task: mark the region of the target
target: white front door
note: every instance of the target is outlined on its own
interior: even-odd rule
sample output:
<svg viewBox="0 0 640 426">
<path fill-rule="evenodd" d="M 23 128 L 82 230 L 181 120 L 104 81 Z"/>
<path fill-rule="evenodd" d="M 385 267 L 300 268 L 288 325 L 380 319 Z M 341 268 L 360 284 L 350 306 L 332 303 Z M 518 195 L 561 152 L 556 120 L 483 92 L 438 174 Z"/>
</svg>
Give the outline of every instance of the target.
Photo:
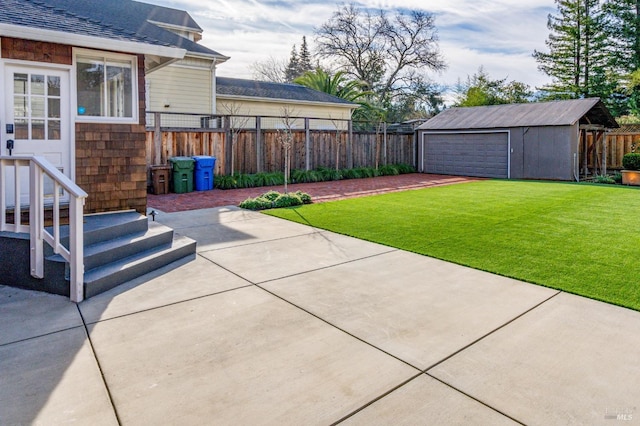
<svg viewBox="0 0 640 426">
<path fill-rule="evenodd" d="M 5 68 L 5 116 L 2 121 L 3 125 L 4 142 L 1 148 L 2 155 L 25 156 L 42 156 L 71 179 L 70 103 L 69 71 L 57 69 L 8 65 Z M 20 203 L 24 205 L 28 203 L 28 172 L 25 167 L 21 172 L 21 186 Z M 53 194 L 52 182 L 45 178 L 44 187 L 46 197 L 50 198 Z M 9 191 L 8 204 L 14 204 L 13 184 L 7 187 Z M 14 174 L 12 170 L 7 170 L 7 181 L 12 183 Z M 12 150 L 8 145 L 8 140 L 13 140 Z"/>
</svg>

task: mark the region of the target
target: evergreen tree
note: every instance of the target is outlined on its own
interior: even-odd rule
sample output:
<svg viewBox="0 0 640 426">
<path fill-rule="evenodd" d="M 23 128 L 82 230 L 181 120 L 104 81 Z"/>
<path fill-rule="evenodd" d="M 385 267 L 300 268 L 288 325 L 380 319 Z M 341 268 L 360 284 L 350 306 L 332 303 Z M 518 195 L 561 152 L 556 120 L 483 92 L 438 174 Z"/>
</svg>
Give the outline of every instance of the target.
<svg viewBox="0 0 640 426">
<path fill-rule="evenodd" d="M 612 55 L 613 69 L 620 75 L 624 77 L 623 86 L 617 97 L 623 105 L 620 112 L 624 114 L 629 112 L 635 115 L 640 115 L 640 84 L 631 76 L 640 70 L 640 0 L 606 0 L 602 8 L 609 14 L 608 31 L 614 41 L 611 45 L 613 49 Z"/>
<path fill-rule="evenodd" d="M 539 69 L 552 78 L 552 84 L 540 88 L 547 92 L 547 98 L 554 99 L 580 98 L 597 96 L 608 102 L 617 84 L 617 77 L 611 71 L 610 39 L 606 30 L 606 16 L 599 4 L 599 0 L 556 0 L 558 8 L 558 15 L 549 15 L 547 27 L 552 31 L 546 43 L 550 52 L 535 51 L 533 55 L 539 65 Z"/>
<path fill-rule="evenodd" d="M 285 77 L 287 82 L 291 82 L 300 75 L 300 65 L 296 47 L 294 44 L 291 51 L 290 59 L 285 71 Z"/>
<path fill-rule="evenodd" d="M 309 50 L 307 45 L 306 36 L 303 36 L 299 54 L 299 68 L 300 72 L 299 76 L 303 74 L 308 71 L 313 71 L 314 69 L 311 62 L 311 54 Z"/>
<path fill-rule="evenodd" d="M 302 37 L 302 43 L 298 54 L 295 44 L 293 45 L 288 65 L 287 65 L 285 73 L 287 82 L 291 82 L 305 73 L 305 72 L 314 71 L 314 68 L 311 63 L 311 56 L 305 36 Z"/>
</svg>

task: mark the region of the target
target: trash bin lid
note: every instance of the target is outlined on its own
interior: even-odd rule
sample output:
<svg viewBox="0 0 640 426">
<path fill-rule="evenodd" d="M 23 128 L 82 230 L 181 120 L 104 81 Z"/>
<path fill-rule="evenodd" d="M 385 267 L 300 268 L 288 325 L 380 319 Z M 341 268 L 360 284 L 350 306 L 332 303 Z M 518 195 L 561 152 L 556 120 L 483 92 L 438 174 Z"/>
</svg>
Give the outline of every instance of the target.
<svg viewBox="0 0 640 426">
<path fill-rule="evenodd" d="M 194 159 L 190 157 L 173 157 L 168 160 L 172 163 L 174 169 L 192 169 L 194 165 Z"/>
<path fill-rule="evenodd" d="M 208 168 L 213 168 L 215 164 L 216 158 L 211 156 L 195 156 L 193 157 L 192 157 L 195 161 L 196 168 L 200 168 L 204 167 L 205 168 L 210 167 Z"/>
</svg>

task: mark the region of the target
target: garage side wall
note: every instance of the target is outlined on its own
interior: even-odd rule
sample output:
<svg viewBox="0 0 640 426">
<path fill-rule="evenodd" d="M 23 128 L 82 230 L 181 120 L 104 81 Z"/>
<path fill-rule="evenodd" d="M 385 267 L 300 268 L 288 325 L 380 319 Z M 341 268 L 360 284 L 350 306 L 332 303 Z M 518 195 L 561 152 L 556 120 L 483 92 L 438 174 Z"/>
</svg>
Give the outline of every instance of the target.
<svg viewBox="0 0 640 426">
<path fill-rule="evenodd" d="M 578 149 L 574 146 L 575 126 L 547 126 L 545 127 L 530 127 L 521 128 L 524 149 L 523 156 L 523 179 L 573 180 L 573 153 Z"/>
</svg>

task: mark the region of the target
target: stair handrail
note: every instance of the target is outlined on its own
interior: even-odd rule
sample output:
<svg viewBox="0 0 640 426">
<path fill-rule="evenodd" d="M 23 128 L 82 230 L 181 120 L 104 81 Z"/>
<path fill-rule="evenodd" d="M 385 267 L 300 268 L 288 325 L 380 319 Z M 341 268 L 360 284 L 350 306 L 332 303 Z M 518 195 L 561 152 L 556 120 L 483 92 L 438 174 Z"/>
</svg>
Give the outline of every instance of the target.
<svg viewBox="0 0 640 426">
<path fill-rule="evenodd" d="M 83 283 L 84 279 L 83 216 L 84 203 L 88 194 L 43 157 L 39 156 L 5 156 L 0 158 L 0 231 L 25 232 L 30 233 L 30 267 L 31 275 L 37 278 L 44 278 L 44 242 L 48 243 L 53 249 L 54 253 L 59 254 L 69 263 L 70 273 L 70 299 L 77 303 L 84 299 Z M 20 167 L 29 167 L 29 226 L 21 224 L 19 196 L 21 192 Z M 60 192 L 62 188 L 69 196 L 69 248 L 65 247 L 60 240 Z M 7 167 L 13 166 L 15 175 L 13 180 L 15 204 L 14 224 L 6 224 L 6 180 Z M 51 233 L 45 228 L 45 215 L 44 178 L 45 174 L 53 181 L 53 224 Z"/>
</svg>

